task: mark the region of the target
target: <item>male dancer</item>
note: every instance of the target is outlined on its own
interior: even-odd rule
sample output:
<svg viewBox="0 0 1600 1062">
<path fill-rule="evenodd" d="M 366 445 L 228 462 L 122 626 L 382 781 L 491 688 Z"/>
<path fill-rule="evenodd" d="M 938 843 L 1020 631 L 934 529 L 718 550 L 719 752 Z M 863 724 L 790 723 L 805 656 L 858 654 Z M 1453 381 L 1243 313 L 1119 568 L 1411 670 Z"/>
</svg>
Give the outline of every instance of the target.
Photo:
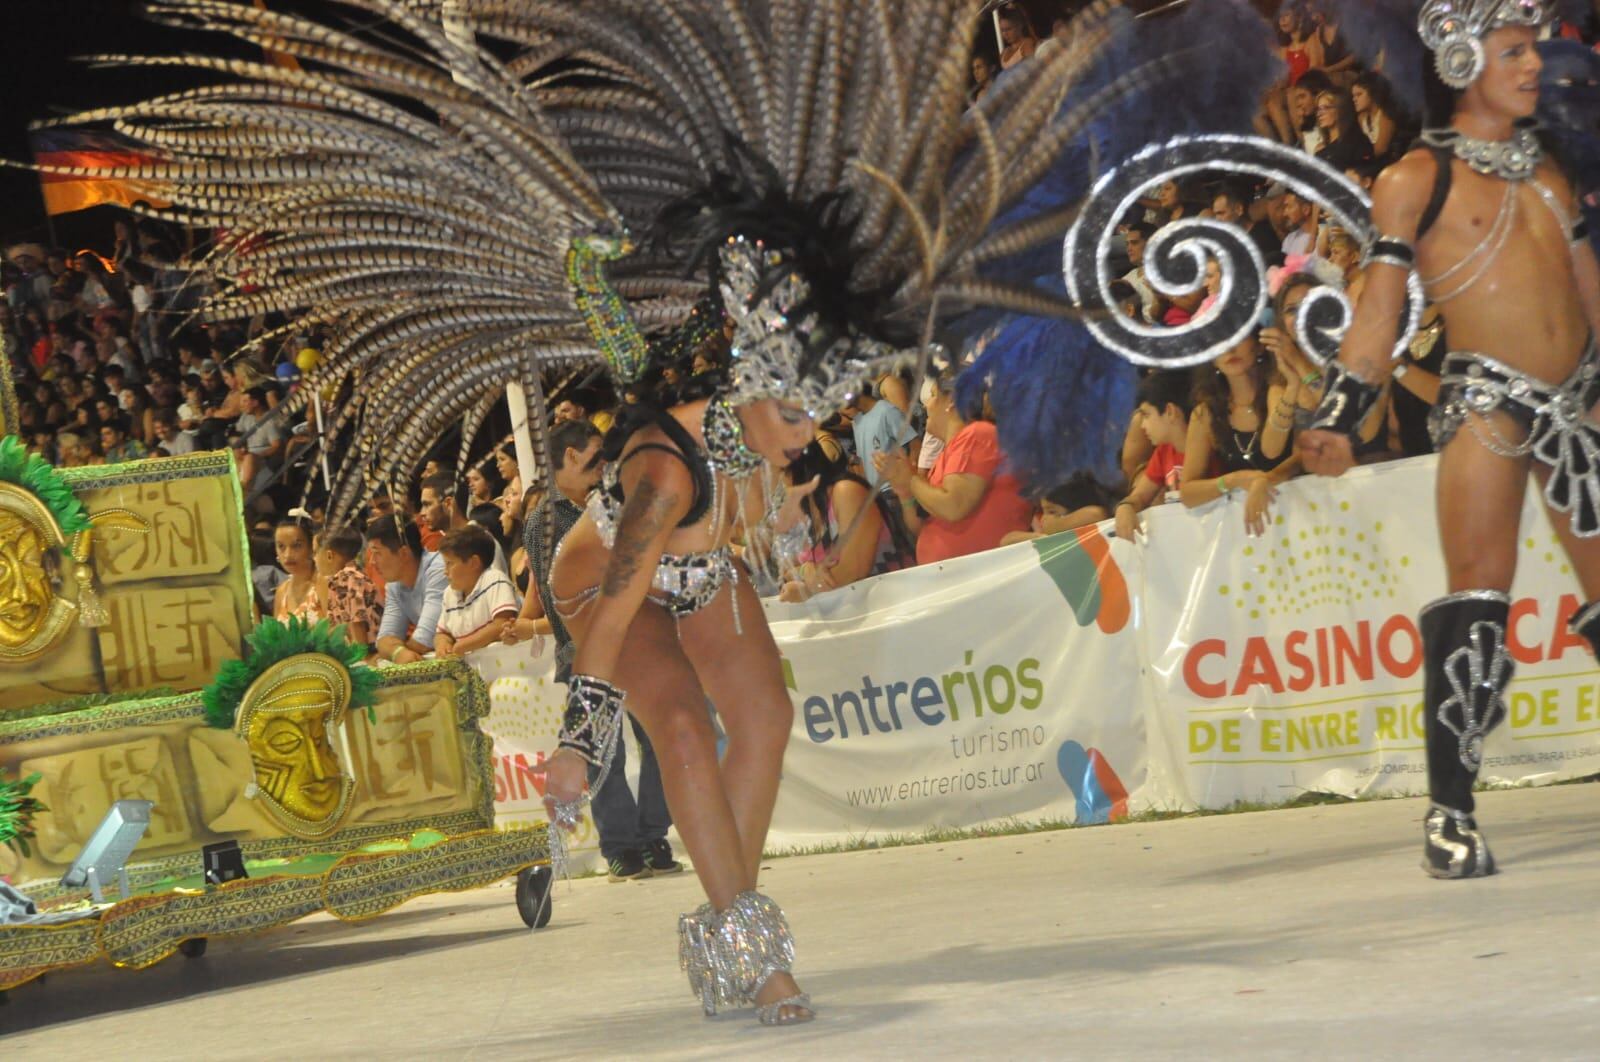
<svg viewBox="0 0 1600 1062">
<path fill-rule="evenodd" d="M 1312 429 L 1299 440 L 1302 457 L 1311 471 L 1336 476 L 1352 465 L 1351 436 L 1379 396 L 1405 300 L 1406 277 L 1414 266 L 1444 317 L 1453 349 L 1444 362 L 1441 393 L 1430 426 L 1440 451 L 1437 503 L 1449 593 L 1421 610 L 1430 806 L 1424 825 L 1424 870 L 1438 878 L 1465 878 L 1493 873 L 1494 861 L 1473 817 L 1473 785 L 1482 761 L 1483 739 L 1506 714 L 1503 695 L 1513 673 L 1505 639 L 1522 504 L 1530 469 L 1542 488 L 1550 517 L 1589 601 L 1569 623 L 1600 652 L 1600 430 L 1587 415 L 1600 393 L 1600 361 L 1593 336 L 1600 330 L 1600 269 L 1582 226 L 1572 187 L 1526 125 L 1537 105 L 1540 68 L 1535 32 L 1550 17 L 1543 0 L 1428 0 L 1421 9 L 1418 29 L 1436 61 L 1440 107 L 1428 118 L 1449 124 L 1425 130 L 1419 146 L 1382 174 L 1374 189 L 1373 219 L 1382 237 L 1373 249 L 1367 285 Z"/>
</svg>

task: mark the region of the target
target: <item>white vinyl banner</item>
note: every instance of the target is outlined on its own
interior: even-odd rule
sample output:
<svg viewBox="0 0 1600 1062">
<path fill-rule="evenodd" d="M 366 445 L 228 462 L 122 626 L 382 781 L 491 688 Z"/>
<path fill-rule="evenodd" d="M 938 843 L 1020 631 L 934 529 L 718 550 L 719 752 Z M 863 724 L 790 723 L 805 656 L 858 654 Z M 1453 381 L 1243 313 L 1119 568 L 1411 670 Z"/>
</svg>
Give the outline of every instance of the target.
<svg viewBox="0 0 1600 1062">
<path fill-rule="evenodd" d="M 1148 541 L 1141 547 L 1142 655 L 1154 759 L 1168 772 L 1184 807 L 1222 807 L 1239 800 L 1281 803 L 1310 790 L 1352 795 L 1426 792 L 1422 705 L 1422 655 L 1416 617 L 1421 606 L 1446 592 L 1433 502 L 1436 458 L 1421 459 L 1356 469 L 1338 480 L 1301 477 L 1280 491 L 1267 535 L 1254 539 L 1244 532 L 1242 500 L 1226 500 L 1194 512 L 1168 507 L 1147 515 Z M 1482 779 L 1497 782 L 1547 781 L 1600 772 L 1600 673 L 1587 645 L 1564 627 L 1579 602 L 1579 588 L 1534 490 L 1525 500 L 1508 647 L 1518 669 L 1507 696 L 1510 720 L 1487 739 Z"/>
<path fill-rule="evenodd" d="M 932 827 L 969 826 L 1010 818 L 1103 821 L 1126 814 L 1129 792 L 1146 785 L 1147 757 L 1138 693 L 1134 625 L 1128 584 L 1114 555 L 1129 548 L 1090 530 L 869 580 L 800 606 L 769 604 L 768 615 L 787 666 L 797 716 L 772 829 L 773 844 L 784 846 L 837 838 L 922 832 Z"/>
<path fill-rule="evenodd" d="M 556 664 L 553 645 L 548 638 L 515 646 L 492 645 L 473 653 L 466 658 L 481 674 L 489 689 L 491 712 L 482 729 L 493 738 L 493 751 L 496 825 L 502 826 L 531 825 L 548 821 L 543 806 L 544 778 L 539 769 L 554 749 L 565 704 L 565 686 L 554 680 Z M 586 811 L 568 845 L 570 873 L 582 873 L 602 867 L 594 824 Z M 637 752 L 629 757 L 629 767 L 636 770 Z"/>
<path fill-rule="evenodd" d="M 1172 503 L 1144 513 L 1146 535 L 1134 544 L 1107 537 L 1110 524 L 865 581 L 798 605 L 765 604 L 790 685 L 795 720 L 768 844 L 783 848 L 1017 820 L 1109 821 L 1135 810 L 1221 808 L 1242 800 L 1282 804 L 1309 790 L 1351 795 L 1424 792 L 1421 646 L 1415 616 L 1446 587 L 1433 508 L 1434 458 L 1359 468 L 1338 480 L 1303 477 L 1281 488 L 1264 537 L 1245 534 L 1242 498 L 1226 499 L 1195 511 Z M 1577 581 L 1531 489 L 1524 510 L 1508 647 L 1518 669 L 1507 696 L 1510 719 L 1488 739 L 1483 776 L 1488 781 L 1536 783 L 1600 773 L 1600 673 L 1587 646 L 1564 627 L 1580 600 Z M 554 682 L 552 653 L 493 646 L 472 658 L 490 684 L 499 821 L 543 821 L 542 778 L 531 772 L 554 749 L 564 690 Z M 587 818 L 575 842 L 577 868 L 599 865 L 593 826 Z M 629 754 L 629 784 L 637 784 L 637 748 Z"/>
</svg>

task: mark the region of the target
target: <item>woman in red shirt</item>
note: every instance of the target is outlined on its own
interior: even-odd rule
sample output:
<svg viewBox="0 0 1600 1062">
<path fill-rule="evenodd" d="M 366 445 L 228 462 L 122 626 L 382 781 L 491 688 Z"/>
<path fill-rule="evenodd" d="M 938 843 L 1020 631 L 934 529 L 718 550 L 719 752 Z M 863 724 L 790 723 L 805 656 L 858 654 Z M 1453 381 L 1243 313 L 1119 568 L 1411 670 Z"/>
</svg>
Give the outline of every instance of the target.
<svg viewBox="0 0 1600 1062">
<path fill-rule="evenodd" d="M 1033 506 L 1021 496 L 1019 480 L 1002 469 L 1005 461 L 994 424 L 983 420 L 968 421 L 957 408 L 954 395 L 956 370 L 947 370 L 937 379 L 936 394 L 928 406 L 928 431 L 946 444 L 927 480 L 916 478 L 904 453 L 876 454 L 876 467 L 902 501 L 908 527 L 918 535 L 917 562 L 921 566 L 995 548 L 1008 533 L 1029 530 Z"/>
</svg>

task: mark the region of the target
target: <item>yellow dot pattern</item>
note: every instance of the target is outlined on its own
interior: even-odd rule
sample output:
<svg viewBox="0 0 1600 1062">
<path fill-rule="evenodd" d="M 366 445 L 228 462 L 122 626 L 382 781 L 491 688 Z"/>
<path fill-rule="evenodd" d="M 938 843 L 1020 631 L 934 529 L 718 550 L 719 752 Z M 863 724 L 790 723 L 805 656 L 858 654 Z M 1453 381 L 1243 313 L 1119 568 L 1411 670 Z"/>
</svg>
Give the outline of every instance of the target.
<svg viewBox="0 0 1600 1062">
<path fill-rule="evenodd" d="M 1410 556 L 1384 556 L 1376 548 L 1383 535 L 1381 520 L 1365 527 L 1325 524 L 1298 531 L 1296 537 L 1279 537 L 1262 558 L 1254 545 L 1244 549 L 1246 579 L 1235 586 L 1221 585 L 1218 592 L 1251 619 L 1259 619 L 1263 611 L 1270 616 L 1293 616 L 1319 608 L 1395 598 L 1400 579 L 1399 570 L 1410 567 Z M 1340 514 L 1350 513 L 1349 503 L 1339 503 Z"/>
</svg>

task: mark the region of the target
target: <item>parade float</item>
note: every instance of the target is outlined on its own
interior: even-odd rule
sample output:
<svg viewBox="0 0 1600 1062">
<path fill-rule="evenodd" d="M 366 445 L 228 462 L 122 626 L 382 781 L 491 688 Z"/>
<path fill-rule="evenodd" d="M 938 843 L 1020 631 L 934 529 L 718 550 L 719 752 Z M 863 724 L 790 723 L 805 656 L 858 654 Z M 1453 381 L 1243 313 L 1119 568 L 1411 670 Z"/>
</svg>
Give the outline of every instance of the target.
<svg viewBox="0 0 1600 1062">
<path fill-rule="evenodd" d="M 57 471 L 7 437 L 0 439 L 0 993 L 58 969 L 98 961 L 138 970 L 174 954 L 203 955 L 208 940 L 270 929 L 321 911 L 346 921 L 364 921 L 422 894 L 476 888 L 515 875 L 518 912 L 531 927 L 549 919 L 549 853 L 544 827 L 495 830 L 491 739 L 480 730 L 490 699 L 479 675 L 457 660 L 368 669 L 337 629 L 256 620 L 240 491 L 232 454 L 222 452 Z"/>
</svg>

